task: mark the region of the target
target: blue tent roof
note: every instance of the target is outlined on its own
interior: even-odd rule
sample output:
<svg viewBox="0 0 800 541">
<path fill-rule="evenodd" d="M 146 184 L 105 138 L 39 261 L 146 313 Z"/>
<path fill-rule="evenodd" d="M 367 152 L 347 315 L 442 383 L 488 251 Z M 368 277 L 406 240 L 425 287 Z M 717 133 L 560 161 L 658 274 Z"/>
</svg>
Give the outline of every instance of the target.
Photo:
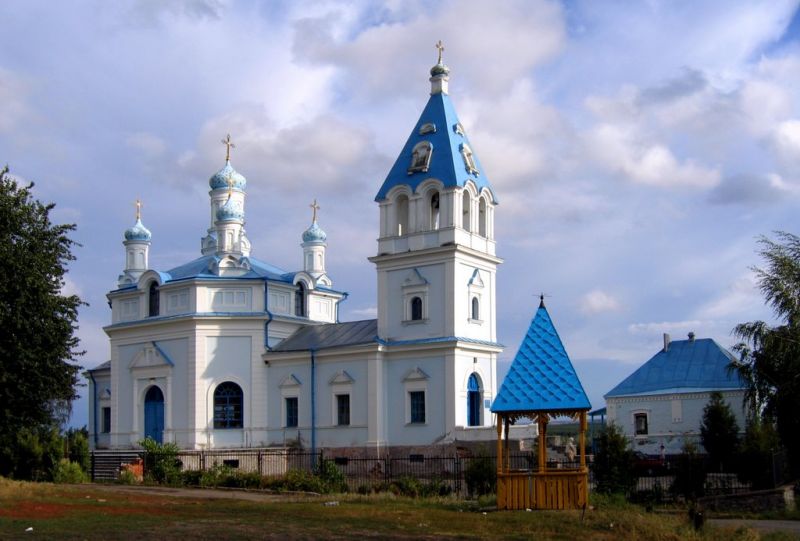
<svg viewBox="0 0 800 541">
<path fill-rule="evenodd" d="M 661 350 L 643 365 L 605 395 L 605 398 L 611 397 L 644 394 L 660 394 L 690 390 L 718 390 L 743 388 L 744 384 L 737 373 L 728 371 L 727 367 L 736 358 L 712 339 L 693 339 L 670 341 L 667 351 Z"/>
<path fill-rule="evenodd" d="M 541 303 L 516 355 L 491 408 L 492 412 L 517 412 L 590 410 L 591 406 L 555 328 L 543 303 Z"/>
<path fill-rule="evenodd" d="M 389 191 L 396 186 L 407 185 L 414 191 L 420 183 L 429 178 L 435 178 L 443 182 L 445 187 L 463 187 L 468 180 L 472 180 L 480 191 L 483 187 L 492 188 L 479 161 L 460 124 L 451 100 L 447 94 L 437 93 L 432 95 L 401 152 L 375 198 L 376 202 L 385 199 Z M 432 154 L 429 166 L 427 171 L 408 172 L 414 146 L 423 141 L 429 141 L 432 146 Z M 473 152 L 473 159 L 477 172 L 468 171 L 461 153 L 461 147 L 465 143 Z M 493 191 L 491 196 L 497 201 Z"/>
</svg>

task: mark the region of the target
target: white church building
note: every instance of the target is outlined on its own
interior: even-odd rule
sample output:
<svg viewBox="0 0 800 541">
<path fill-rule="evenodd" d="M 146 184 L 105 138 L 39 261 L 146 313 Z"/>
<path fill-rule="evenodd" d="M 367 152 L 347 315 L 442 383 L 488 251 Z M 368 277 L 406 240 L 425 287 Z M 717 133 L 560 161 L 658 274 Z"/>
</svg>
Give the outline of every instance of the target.
<svg viewBox="0 0 800 541">
<path fill-rule="evenodd" d="M 90 441 L 95 448 L 133 448 L 146 436 L 187 449 L 302 446 L 306 448 L 350 448 L 382 453 L 392 449 L 436 445 L 496 437 L 490 407 L 497 390 L 496 361 L 502 349 L 496 338 L 496 266 L 503 261 L 495 255 L 494 214 L 497 200 L 448 95 L 449 69 L 442 63 L 440 50 L 439 61 L 431 70 L 431 97 L 375 198 L 380 210 L 377 253 L 369 259 L 377 272 L 377 319 L 339 323 L 339 303 L 345 296 L 326 273 L 326 235 L 318 223 L 315 203 L 311 226 L 302 234 L 303 270 L 285 271 L 253 257 L 245 228 L 246 179 L 230 165 L 230 138 L 225 166 L 210 178 L 209 226 L 201 240 L 199 258 L 164 272 L 147 265 L 152 236 L 142 223 L 138 209 L 135 225 L 124 232 L 125 266 L 116 288 L 108 293 L 112 322 L 104 328 L 110 340 L 110 360 L 88 372 Z"/>
</svg>

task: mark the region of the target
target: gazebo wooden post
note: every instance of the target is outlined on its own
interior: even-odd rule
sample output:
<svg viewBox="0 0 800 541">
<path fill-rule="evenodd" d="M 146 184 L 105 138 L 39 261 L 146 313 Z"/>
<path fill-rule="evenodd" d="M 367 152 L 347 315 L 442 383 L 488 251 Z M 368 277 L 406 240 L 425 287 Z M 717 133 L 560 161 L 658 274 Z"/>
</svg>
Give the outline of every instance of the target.
<svg viewBox="0 0 800 541">
<path fill-rule="evenodd" d="M 505 431 L 505 467 L 507 472 L 511 470 L 510 463 L 510 447 L 509 443 L 510 433 L 510 418 L 506 416 L 504 425 Z"/>
<path fill-rule="evenodd" d="M 580 413 L 580 432 L 579 436 L 580 456 L 580 466 L 583 470 L 586 466 L 586 441 L 587 419 L 587 414 L 585 410 Z"/>
<path fill-rule="evenodd" d="M 502 473 L 504 472 L 502 447 L 503 417 L 499 412 L 497 415 L 497 455 L 496 459 L 497 465 L 497 472 Z"/>
<path fill-rule="evenodd" d="M 545 414 L 540 413 L 537 417 L 539 434 L 538 445 L 538 464 L 539 472 L 544 473 L 546 469 L 546 419 Z"/>
</svg>

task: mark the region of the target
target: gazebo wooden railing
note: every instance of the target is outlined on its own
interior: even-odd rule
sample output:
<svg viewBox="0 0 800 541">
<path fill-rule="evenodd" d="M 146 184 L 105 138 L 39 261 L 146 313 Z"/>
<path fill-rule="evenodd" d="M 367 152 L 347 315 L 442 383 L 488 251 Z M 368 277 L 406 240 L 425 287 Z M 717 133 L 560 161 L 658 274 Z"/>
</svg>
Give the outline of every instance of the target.
<svg viewBox="0 0 800 541">
<path fill-rule="evenodd" d="M 585 507 L 588 501 L 588 469 L 586 463 L 586 443 L 587 415 L 586 411 L 530 412 L 498 413 L 497 426 L 497 509 L 519 510 L 524 509 L 575 509 Z M 546 452 L 547 426 L 550 418 L 556 416 L 566 415 L 579 420 L 579 466 L 553 469 L 548 467 Z M 536 470 L 515 470 L 510 467 L 509 429 L 512 422 L 522 417 L 531 417 L 537 422 L 539 431 L 538 444 L 538 465 Z"/>
</svg>

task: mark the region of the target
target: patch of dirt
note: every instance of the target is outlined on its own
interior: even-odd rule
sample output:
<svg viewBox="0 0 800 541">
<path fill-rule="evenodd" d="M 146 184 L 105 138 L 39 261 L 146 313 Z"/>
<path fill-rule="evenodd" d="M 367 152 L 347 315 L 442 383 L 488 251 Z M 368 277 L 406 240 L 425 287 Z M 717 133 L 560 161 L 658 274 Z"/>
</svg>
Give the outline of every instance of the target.
<svg viewBox="0 0 800 541">
<path fill-rule="evenodd" d="M 11 507 L 0 509 L 0 517 L 20 519 L 47 519 L 63 517 L 64 515 L 79 512 L 90 512 L 102 515 L 170 515 L 169 511 L 158 507 L 146 506 L 95 505 L 91 504 L 61 504 L 40 502 L 22 501 Z"/>
</svg>

